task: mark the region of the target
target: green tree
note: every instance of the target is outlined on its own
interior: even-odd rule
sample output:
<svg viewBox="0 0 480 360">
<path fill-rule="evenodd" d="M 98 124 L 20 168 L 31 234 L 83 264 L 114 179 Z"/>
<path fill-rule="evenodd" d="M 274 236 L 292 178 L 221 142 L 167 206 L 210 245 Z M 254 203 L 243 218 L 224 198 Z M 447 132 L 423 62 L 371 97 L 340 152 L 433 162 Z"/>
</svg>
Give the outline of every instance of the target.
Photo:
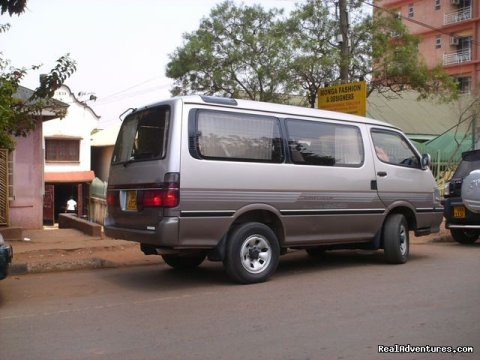
<svg viewBox="0 0 480 360">
<path fill-rule="evenodd" d="M 290 80 L 300 88 L 299 93 L 306 96 L 309 106 L 313 108 L 316 102 L 318 89 L 326 83 L 335 82 L 338 78 L 340 52 L 336 42 L 336 36 L 338 28 L 335 19 L 331 16 L 328 4 L 321 0 L 310 0 L 296 7 L 284 24 L 284 34 L 289 51 L 284 56 L 289 59 L 288 65 Z"/>
<path fill-rule="evenodd" d="M 429 69 L 419 55 L 418 46 L 421 39 L 417 36 L 410 34 L 400 18 L 389 13 L 376 12 L 375 17 L 364 12 L 361 0 L 348 0 L 349 18 L 349 25 L 346 32 L 349 49 L 347 58 L 342 54 L 338 35 L 341 34 L 340 24 L 337 20 L 339 9 L 330 12 L 329 2 L 325 0 L 307 0 L 297 5 L 288 22 L 289 36 L 294 39 L 292 52 L 293 56 L 291 64 L 292 78 L 299 82 L 305 90 L 310 106 L 314 107 L 318 89 L 326 84 L 363 79 L 368 81 L 368 95 L 375 91 L 386 94 L 398 94 L 407 89 L 417 90 L 421 98 L 440 95 L 443 100 L 455 95 L 455 81 L 439 66 Z M 348 79 L 342 79 L 340 68 L 346 63 L 348 70 Z"/>
<path fill-rule="evenodd" d="M 398 94 L 407 89 L 412 89 L 418 92 L 421 99 L 433 96 L 437 96 L 444 100 L 448 100 L 457 96 L 457 88 L 456 81 L 443 70 L 440 64 L 430 70 L 420 55 L 418 48 L 420 37 L 410 34 L 400 18 L 390 13 L 378 12 L 375 17 L 367 19 L 362 26 L 368 31 L 364 32 L 370 35 L 366 37 L 371 49 L 369 57 L 371 64 L 363 70 L 371 79 L 369 89 L 369 93 L 375 90 L 381 93 L 389 92 Z"/>
<path fill-rule="evenodd" d="M 259 5 L 251 6 L 237 6 L 231 1 L 226 1 L 212 9 L 209 17 L 202 20 L 198 30 L 184 35 L 184 45 L 176 49 L 174 53 L 170 55 L 170 61 L 167 66 L 166 75 L 175 80 L 172 95 L 182 95 L 192 93 L 215 94 L 236 97 L 245 97 L 255 100 L 275 102 L 280 102 L 284 100 L 281 94 L 286 94 L 290 90 L 287 66 L 288 60 L 280 55 L 286 46 L 278 17 L 283 13 L 278 9 L 266 11 Z"/>
<path fill-rule="evenodd" d="M 185 43 L 171 55 L 166 74 L 175 80 L 172 95 L 195 93 L 226 95 L 236 97 L 240 95 L 256 100 L 281 102 L 289 97 L 284 94 L 305 96 L 310 107 L 315 107 L 318 89 L 326 84 L 363 79 L 368 81 L 368 94 L 377 91 L 382 93 L 397 94 L 406 89 L 417 90 L 422 98 L 438 94 L 446 98 L 455 94 L 455 81 L 439 67 L 430 70 L 418 54 L 419 37 L 410 34 L 400 19 L 392 14 L 378 12 L 373 16 L 365 13 L 362 0 L 346 0 L 349 17 L 347 30 L 340 28 L 339 11 L 332 0 L 305 0 L 299 4 L 286 20 L 279 19 L 281 12 L 277 10 L 264 11 L 260 6 L 249 7 L 237 6 L 231 1 L 227 1 L 213 9 L 209 18 L 203 19 L 198 31 L 184 35 Z M 338 41 L 342 30 L 347 36 L 348 52 Z M 348 69 L 348 79 L 340 74 L 344 68 Z"/>
<path fill-rule="evenodd" d="M 33 92 L 29 99 L 21 99 L 16 96 L 21 82 L 29 70 L 39 69 L 39 66 L 32 66 L 31 69 L 17 68 L 11 66 L 9 61 L 4 58 L 2 53 L 0 53 L 0 148 L 15 149 L 15 136 L 27 136 L 35 127 L 36 123 L 35 118 L 41 113 L 42 109 L 47 108 L 59 117 L 65 116 L 65 108 L 57 106 L 55 102 L 51 99 L 56 89 L 60 87 L 66 79 L 72 75 L 76 70 L 76 62 L 70 58 L 68 54 L 59 58 L 55 67 L 47 74 L 43 75 L 39 85 Z M 0 14 L 18 15 L 22 13 L 26 6 L 26 0 L 0 0 Z M 9 24 L 2 24 L 0 27 L 0 34 L 5 32 L 10 28 Z"/>
</svg>

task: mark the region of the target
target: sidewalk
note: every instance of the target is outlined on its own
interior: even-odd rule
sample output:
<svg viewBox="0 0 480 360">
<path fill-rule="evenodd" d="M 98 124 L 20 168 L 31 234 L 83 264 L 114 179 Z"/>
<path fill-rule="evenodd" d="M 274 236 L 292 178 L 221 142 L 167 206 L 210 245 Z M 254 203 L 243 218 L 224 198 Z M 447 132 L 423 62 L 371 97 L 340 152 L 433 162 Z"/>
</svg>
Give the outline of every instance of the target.
<svg viewBox="0 0 480 360">
<path fill-rule="evenodd" d="M 41 230 L 23 230 L 24 241 L 9 241 L 13 249 L 13 260 L 9 270 L 9 276 L 28 273 L 36 273 L 85 269 L 110 268 L 124 266 L 132 266 L 154 264 L 163 262 L 160 256 L 146 256 L 140 250 L 139 244 L 121 240 L 116 240 L 106 237 L 93 237 L 85 234 L 75 229 L 60 229 L 56 227 L 45 227 Z"/>
<path fill-rule="evenodd" d="M 74 270 L 108 268 L 127 266 L 134 266 L 163 263 L 162 257 L 153 255 L 146 256 L 140 250 L 139 244 L 121 240 L 116 240 L 106 237 L 92 237 L 74 229 L 59 229 L 55 227 L 45 227 L 41 230 L 23 230 L 24 241 L 9 241 L 13 248 L 13 261 L 10 267 L 9 275 Z M 423 244 L 431 242 L 443 242 L 452 241 L 449 232 L 442 225 L 441 232 L 434 234 L 417 238 L 410 232 L 410 240 L 412 244 Z"/>
</svg>

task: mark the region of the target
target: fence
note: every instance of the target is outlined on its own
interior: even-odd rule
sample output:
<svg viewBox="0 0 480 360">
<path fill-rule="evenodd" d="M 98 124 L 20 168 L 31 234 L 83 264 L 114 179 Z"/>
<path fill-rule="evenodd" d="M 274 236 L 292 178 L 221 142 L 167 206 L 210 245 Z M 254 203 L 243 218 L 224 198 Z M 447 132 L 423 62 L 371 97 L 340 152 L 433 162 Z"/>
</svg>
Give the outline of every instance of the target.
<svg viewBox="0 0 480 360">
<path fill-rule="evenodd" d="M 97 178 L 95 178 L 90 185 L 89 208 L 89 220 L 99 224 L 103 225 L 107 210 L 106 195 L 107 183 Z"/>
</svg>

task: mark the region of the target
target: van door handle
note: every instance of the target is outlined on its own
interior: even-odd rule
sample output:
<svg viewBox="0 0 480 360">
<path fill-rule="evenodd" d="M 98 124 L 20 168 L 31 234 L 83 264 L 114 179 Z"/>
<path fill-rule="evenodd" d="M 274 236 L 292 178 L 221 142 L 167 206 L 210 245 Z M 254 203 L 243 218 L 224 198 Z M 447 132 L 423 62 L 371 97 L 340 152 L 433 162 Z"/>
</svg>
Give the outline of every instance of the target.
<svg viewBox="0 0 480 360">
<path fill-rule="evenodd" d="M 377 171 L 377 175 L 380 177 L 384 177 L 387 176 L 387 172 L 383 171 L 379 171 L 378 173 Z"/>
</svg>

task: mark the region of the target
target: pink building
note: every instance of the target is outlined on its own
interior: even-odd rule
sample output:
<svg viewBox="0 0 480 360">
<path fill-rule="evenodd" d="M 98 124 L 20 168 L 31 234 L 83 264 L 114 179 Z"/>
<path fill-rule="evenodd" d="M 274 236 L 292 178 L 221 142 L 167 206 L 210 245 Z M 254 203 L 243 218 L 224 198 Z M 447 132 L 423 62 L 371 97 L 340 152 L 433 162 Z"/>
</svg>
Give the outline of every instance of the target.
<svg viewBox="0 0 480 360">
<path fill-rule="evenodd" d="M 375 5 L 397 13 L 401 15 L 404 23 L 409 29 L 411 33 L 421 36 L 422 40 L 419 46 L 419 50 L 428 66 L 433 67 L 441 63 L 445 71 L 457 79 L 462 93 L 468 93 L 477 94 L 480 78 L 480 50 L 478 45 L 480 40 L 480 2 L 476 0 L 376 0 Z"/>
<path fill-rule="evenodd" d="M 54 119 L 56 116 L 49 109 L 44 109 L 40 115 L 35 117 L 37 125 L 35 129 L 26 137 L 16 137 L 16 149 L 8 153 L 8 174 L 6 194 L 5 201 L 0 203 L 0 213 L 6 215 L 1 227 L 0 231 L 6 229 L 5 225 L 11 228 L 28 229 L 41 229 L 43 225 L 44 169 L 44 159 L 42 125 L 43 121 Z M 31 95 L 33 91 L 20 86 L 16 95 L 22 99 L 28 99 Z M 56 102 L 56 106 L 69 106 L 59 101 L 52 100 Z"/>
</svg>

